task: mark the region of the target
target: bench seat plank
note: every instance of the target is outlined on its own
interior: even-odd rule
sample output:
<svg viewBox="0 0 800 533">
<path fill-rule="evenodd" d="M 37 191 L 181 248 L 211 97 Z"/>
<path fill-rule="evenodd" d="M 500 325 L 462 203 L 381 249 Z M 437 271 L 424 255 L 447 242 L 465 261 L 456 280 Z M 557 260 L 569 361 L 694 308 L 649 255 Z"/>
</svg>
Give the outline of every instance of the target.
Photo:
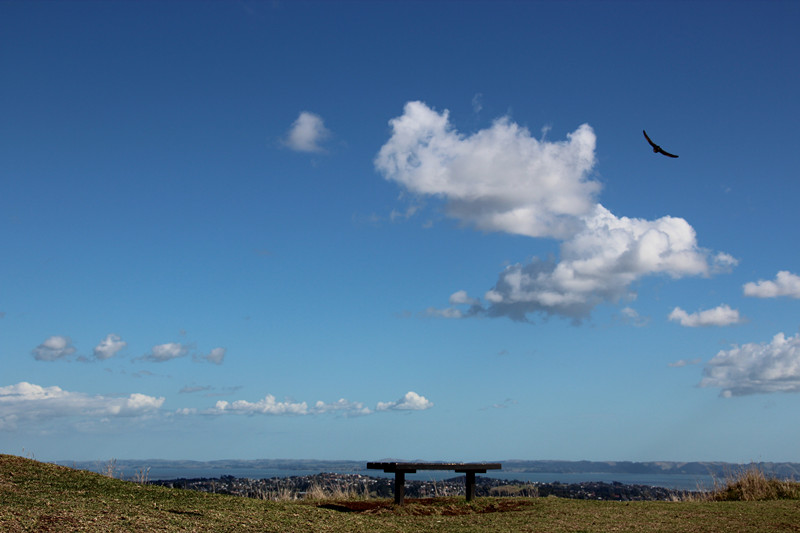
<svg viewBox="0 0 800 533">
<path fill-rule="evenodd" d="M 395 473 L 395 504 L 403 504 L 404 496 L 405 474 L 414 473 L 418 470 L 453 470 L 458 473 L 466 473 L 466 498 L 468 502 L 474 498 L 475 490 L 475 474 L 503 468 L 500 463 L 480 463 L 426 462 L 367 462 L 367 468 L 381 470 L 388 473 Z"/>
<path fill-rule="evenodd" d="M 398 470 L 403 470 L 407 472 L 410 470 L 452 470 L 459 472 L 476 471 L 476 472 L 502 468 L 501 463 L 437 463 L 403 462 L 370 462 L 366 464 L 368 469 L 381 469 L 387 472 L 394 472 Z"/>
</svg>

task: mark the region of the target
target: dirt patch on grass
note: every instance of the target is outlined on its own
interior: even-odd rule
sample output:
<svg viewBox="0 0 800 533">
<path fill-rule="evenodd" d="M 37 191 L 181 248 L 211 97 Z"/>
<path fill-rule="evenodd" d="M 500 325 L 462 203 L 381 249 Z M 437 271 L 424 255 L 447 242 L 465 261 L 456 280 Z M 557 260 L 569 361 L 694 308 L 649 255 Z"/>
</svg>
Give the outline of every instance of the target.
<svg viewBox="0 0 800 533">
<path fill-rule="evenodd" d="M 76 530 L 79 525 L 79 521 L 74 518 L 69 516 L 47 515 L 42 515 L 38 517 L 36 528 L 37 528 L 37 531 L 46 532 L 55 531 Z"/>
<path fill-rule="evenodd" d="M 341 512 L 372 514 L 392 512 L 393 513 L 419 516 L 430 515 L 436 515 L 453 516 L 505 512 L 519 511 L 529 507 L 531 502 L 517 500 L 482 502 L 477 503 L 455 502 L 439 498 L 421 498 L 417 499 L 406 499 L 404 505 L 399 506 L 390 501 L 382 500 L 371 501 L 367 500 L 342 501 L 334 503 L 327 503 L 319 504 L 318 507 Z"/>
</svg>

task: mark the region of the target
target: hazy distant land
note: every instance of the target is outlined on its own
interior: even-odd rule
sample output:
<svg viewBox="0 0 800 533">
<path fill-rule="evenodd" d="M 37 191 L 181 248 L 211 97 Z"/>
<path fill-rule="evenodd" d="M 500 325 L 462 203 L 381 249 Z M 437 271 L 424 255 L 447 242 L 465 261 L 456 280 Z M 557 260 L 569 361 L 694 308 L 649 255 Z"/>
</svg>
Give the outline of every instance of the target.
<svg viewBox="0 0 800 533">
<path fill-rule="evenodd" d="M 88 470 L 101 471 L 112 462 L 115 469 L 128 477 L 145 469 L 149 471 L 149 479 L 163 479 L 179 477 L 211 477 L 227 475 L 243 477 L 241 472 L 251 472 L 250 477 L 259 477 L 258 472 L 286 472 L 286 477 L 298 472 L 364 473 L 367 461 L 296 459 L 219 460 L 209 461 L 149 459 L 142 460 L 106 459 L 91 461 L 78 461 L 62 460 L 55 463 L 70 467 Z M 678 475 L 699 475 L 723 478 L 751 466 L 756 466 L 767 475 L 783 479 L 800 479 L 800 463 L 784 462 L 755 462 L 747 464 L 703 461 L 691 462 L 658 461 L 648 462 L 616 461 L 508 460 L 492 461 L 502 463 L 502 472 L 506 473 L 627 474 Z M 400 459 L 377 459 L 381 461 L 400 461 Z"/>
</svg>

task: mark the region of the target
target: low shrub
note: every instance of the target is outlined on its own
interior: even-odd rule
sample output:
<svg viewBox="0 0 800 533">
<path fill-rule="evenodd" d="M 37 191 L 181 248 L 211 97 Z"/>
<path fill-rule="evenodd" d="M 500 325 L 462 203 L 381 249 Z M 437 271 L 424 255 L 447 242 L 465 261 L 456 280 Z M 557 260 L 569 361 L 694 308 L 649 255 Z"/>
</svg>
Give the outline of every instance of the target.
<svg viewBox="0 0 800 533">
<path fill-rule="evenodd" d="M 751 467 L 731 477 L 722 485 L 717 487 L 709 493 L 709 499 L 713 501 L 755 501 L 795 499 L 800 499 L 800 482 L 767 477 L 762 470 L 756 467 Z"/>
</svg>

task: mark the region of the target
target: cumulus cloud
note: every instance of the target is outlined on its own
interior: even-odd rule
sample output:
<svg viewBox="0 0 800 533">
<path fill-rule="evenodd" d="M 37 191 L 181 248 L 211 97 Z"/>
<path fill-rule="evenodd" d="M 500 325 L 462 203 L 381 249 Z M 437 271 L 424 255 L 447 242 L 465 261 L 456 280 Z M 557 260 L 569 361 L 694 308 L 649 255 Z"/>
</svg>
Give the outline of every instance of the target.
<svg viewBox="0 0 800 533">
<path fill-rule="evenodd" d="M 163 362 L 182 357 L 188 354 L 189 351 L 189 347 L 180 343 L 164 343 L 166 344 L 157 345 L 152 348 L 151 352 L 145 355 L 144 359 L 156 362 Z"/>
<path fill-rule="evenodd" d="M 777 333 L 769 343 L 749 343 L 718 352 L 704 368 L 704 377 L 699 386 L 719 388 L 723 397 L 741 396 L 762 393 L 787 392 L 800 392 L 800 334 L 788 338 L 782 333 Z"/>
<path fill-rule="evenodd" d="M 794 298 L 800 298 L 800 277 L 788 271 L 779 271 L 774 281 L 762 280 L 747 283 L 743 286 L 744 294 L 747 296 L 763 298 L 772 298 L 782 296 L 786 296 Z"/>
<path fill-rule="evenodd" d="M 226 348 L 219 347 L 211 350 L 210 354 L 196 356 L 196 360 L 205 361 L 219 365 L 223 363 L 226 353 Z"/>
<path fill-rule="evenodd" d="M 226 414 L 243 414 L 252 415 L 256 414 L 271 415 L 320 415 L 328 413 L 336 413 L 348 416 L 358 416 L 372 414 L 377 411 L 400 410 L 423 410 L 432 407 L 433 403 L 421 396 L 411 391 L 395 402 L 379 402 L 374 410 L 366 406 L 361 402 L 354 402 L 343 398 L 331 403 L 319 401 L 310 406 L 307 402 L 279 401 L 272 395 L 267 395 L 259 401 L 251 402 L 245 400 L 227 401 L 218 401 L 213 408 L 203 411 L 203 414 L 217 415 Z M 183 414 L 191 414 L 196 411 L 184 410 Z"/>
<path fill-rule="evenodd" d="M 303 110 L 299 115 L 290 129 L 284 142 L 286 146 L 293 150 L 303 152 L 325 152 L 320 143 L 330 136 L 330 132 L 324 125 L 322 118 L 318 115 Z"/>
<path fill-rule="evenodd" d="M 313 408 L 314 413 L 340 412 L 350 416 L 371 414 L 373 411 L 360 402 L 352 402 L 342 398 L 335 402 L 331 403 L 325 403 L 321 401 L 316 402 Z"/>
<path fill-rule="evenodd" d="M 219 400 L 213 409 L 208 412 L 212 414 L 219 414 L 227 412 L 243 414 L 259 414 L 280 415 L 285 414 L 304 415 L 309 413 L 307 402 L 301 402 L 297 403 L 288 401 L 280 402 L 272 395 L 267 395 L 265 398 L 256 402 L 249 402 L 245 400 L 239 400 L 232 402 Z"/>
<path fill-rule="evenodd" d="M 0 387 L 0 430 L 14 430 L 19 423 L 70 417 L 83 417 L 104 419 L 110 417 L 129 417 L 140 416 L 159 410 L 166 399 L 136 393 L 123 397 L 114 397 L 66 391 L 57 386 L 45 387 L 25 382 L 21 382 L 15 385 Z"/>
<path fill-rule="evenodd" d="M 478 304 L 481 302 L 477 299 L 468 296 L 467 291 L 461 290 L 454 293 L 450 296 L 449 301 L 451 305 L 459 305 L 464 304 L 473 305 Z"/>
<path fill-rule="evenodd" d="M 698 246 L 694 229 L 682 218 L 666 216 L 653 220 L 617 216 L 596 201 L 601 185 L 589 177 L 595 163 L 595 133 L 585 123 L 559 143 L 532 138 L 528 130 L 503 117 L 490 127 L 468 136 L 458 133 L 449 123 L 447 111 L 438 113 L 419 101 L 407 103 L 403 115 L 390 121 L 393 133 L 374 160 L 378 172 L 412 192 L 444 199 L 447 215 L 482 230 L 561 240 L 560 260 L 534 258 L 530 263 L 509 265 L 499 276 L 496 285 L 484 294 L 485 304 L 467 300 L 462 290 L 452 295 L 449 310 L 429 309 L 426 314 L 457 318 L 486 314 L 527 322 L 529 314 L 560 315 L 580 322 L 600 303 L 634 298 L 630 285 L 643 276 L 660 274 L 676 278 L 709 274 L 730 269 L 737 260 L 724 252 L 714 255 Z M 453 305 L 469 305 L 470 309 L 463 312 Z"/>
<path fill-rule="evenodd" d="M 728 273 L 732 271 L 733 267 L 738 266 L 739 260 L 729 254 L 723 252 L 719 252 L 714 256 L 711 271 L 713 273 Z"/>
<path fill-rule="evenodd" d="M 723 304 L 715 308 L 696 312 L 690 314 L 677 306 L 669 315 L 669 320 L 679 322 L 682 326 L 689 327 L 724 326 L 741 323 L 742 319 L 739 314 L 738 310 L 732 309 L 727 305 Z"/>
<path fill-rule="evenodd" d="M 38 346 L 32 350 L 32 354 L 36 360 L 43 361 L 55 361 L 60 359 L 64 359 L 74 354 L 76 350 L 69 337 L 61 336 L 51 336 Z"/>
<path fill-rule="evenodd" d="M 115 334 L 108 334 L 94 349 L 94 357 L 100 360 L 105 360 L 111 358 L 118 352 L 124 348 L 127 344 L 126 342 L 121 340 L 119 336 Z"/>
<path fill-rule="evenodd" d="M 562 143 L 540 142 L 531 136 L 528 130 L 504 118 L 496 121 L 491 127 L 469 136 L 460 135 L 449 123 L 447 111 L 439 113 L 420 102 L 408 102 L 403 115 L 390 121 L 393 133 L 389 140 L 381 149 L 375 161 L 376 168 L 388 179 L 399 183 L 414 193 L 439 196 L 446 200 L 448 215 L 487 231 L 499 231 L 536 237 L 563 237 L 574 233 L 577 217 L 591 211 L 600 184 L 587 178 L 594 163 L 595 136 L 589 125 L 582 125 Z"/>
<path fill-rule="evenodd" d="M 379 411 L 396 410 L 425 410 L 433 407 L 433 403 L 426 398 L 412 391 L 408 391 L 404 396 L 397 400 L 392 402 L 379 402 L 376 409 Z"/>
<path fill-rule="evenodd" d="M 674 278 L 697 275 L 708 276 L 715 262 L 706 251 L 698 247 L 694 230 L 684 219 L 666 216 L 653 221 L 635 218 L 618 217 L 598 203 L 591 214 L 583 218 L 584 228 L 561 245 L 561 261 L 534 259 L 530 263 L 509 265 L 499 276 L 496 285 L 484 295 L 488 305 L 486 310 L 489 316 L 506 316 L 519 321 L 526 321 L 529 313 L 563 316 L 578 320 L 588 317 L 593 308 L 602 303 L 633 299 L 635 295 L 629 285 L 646 275 L 664 274 Z"/>
<path fill-rule="evenodd" d="M 449 299 L 450 307 L 444 308 L 429 307 L 421 313 L 422 316 L 431 317 L 453 319 L 460 319 L 478 314 L 484 311 L 481 300 L 478 298 L 470 297 L 466 291 L 461 290 L 452 294 Z M 467 306 L 464 310 L 457 306 Z"/>
</svg>

